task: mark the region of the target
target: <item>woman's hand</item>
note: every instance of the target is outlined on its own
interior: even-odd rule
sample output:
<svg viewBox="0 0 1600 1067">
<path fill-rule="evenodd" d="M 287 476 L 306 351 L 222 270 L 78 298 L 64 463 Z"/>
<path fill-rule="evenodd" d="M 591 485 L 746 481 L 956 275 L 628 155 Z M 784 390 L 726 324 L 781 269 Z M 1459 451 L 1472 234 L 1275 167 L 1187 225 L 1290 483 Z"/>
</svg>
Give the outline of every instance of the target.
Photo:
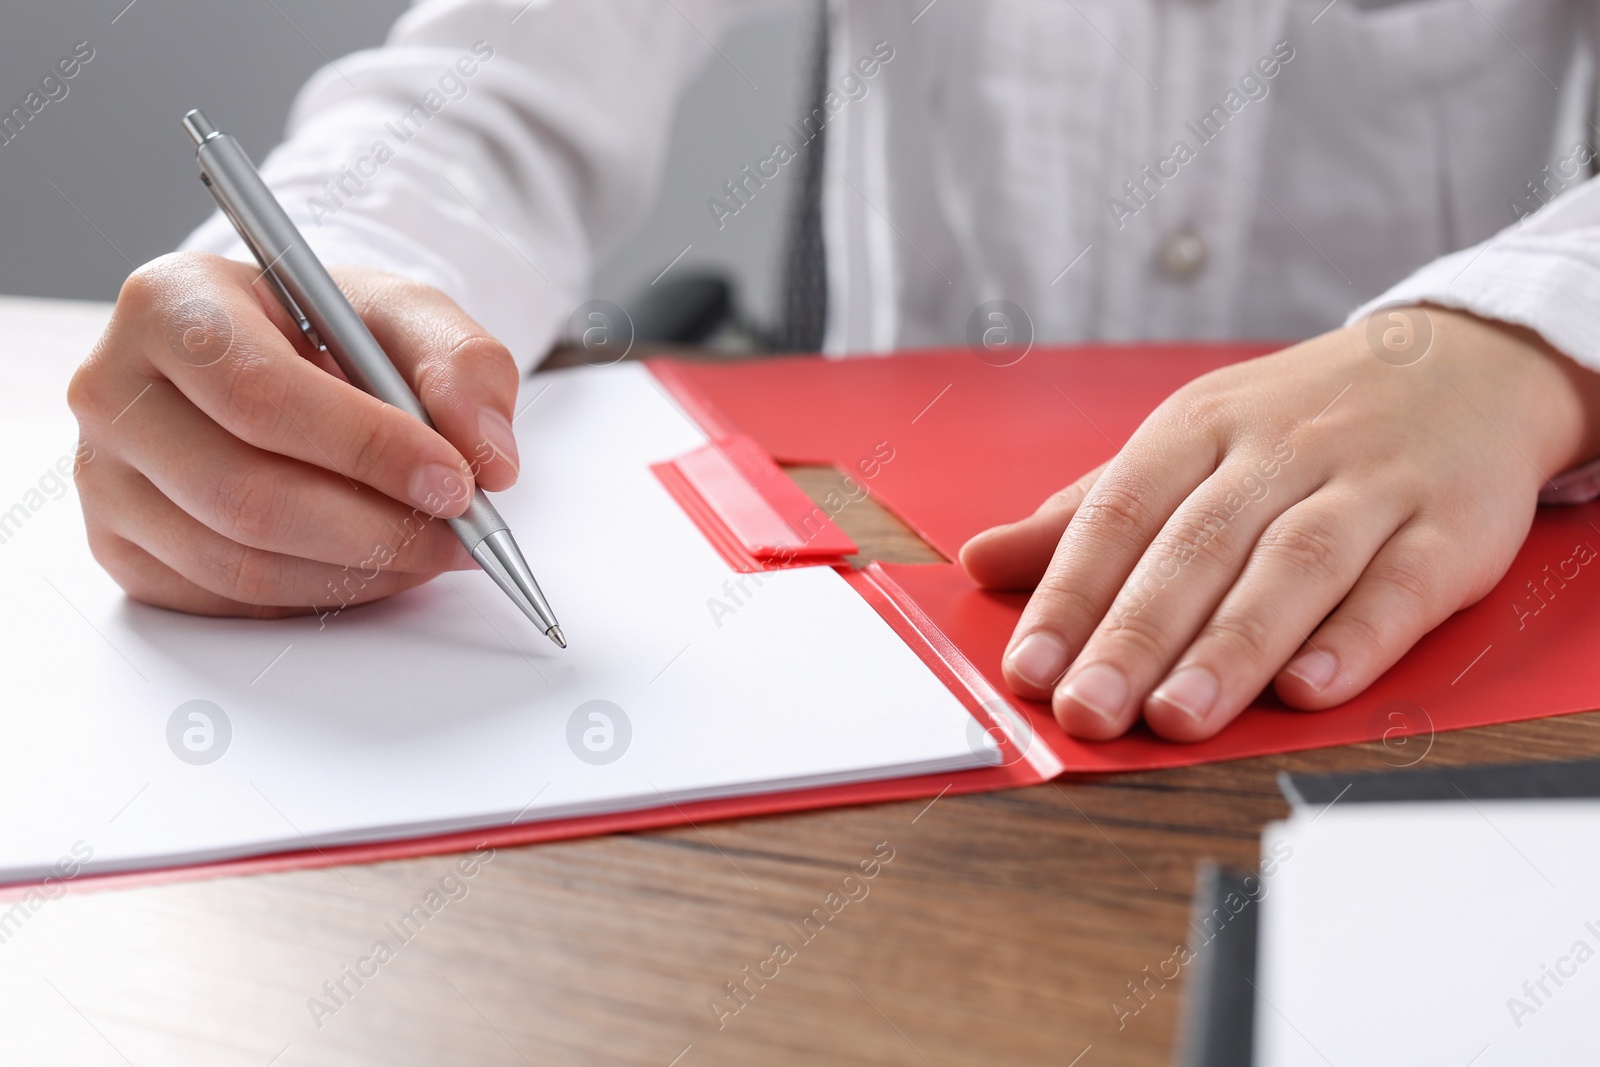
<svg viewBox="0 0 1600 1067">
<path fill-rule="evenodd" d="M 416 585 L 444 570 L 476 567 L 443 520 L 463 512 L 476 484 L 495 491 L 515 482 L 518 461 L 510 423 L 519 378 L 513 359 L 442 292 L 376 270 L 334 272 L 359 313 L 421 398 L 437 431 L 349 385 L 325 354 L 313 352 L 253 266 L 187 252 L 157 259 L 134 273 L 124 286 L 107 330 L 74 378 L 67 396 L 94 461 L 80 465 L 77 480 L 93 555 L 131 596 L 152 604 L 201 614 L 267 616 L 338 610 Z"/>
<path fill-rule="evenodd" d="M 1216 735 L 1269 683 L 1294 708 L 1327 709 L 1361 692 L 1427 632 L 1455 611 L 1480 599 L 1503 576 L 1530 527 L 1538 493 L 1549 477 L 1600 452 L 1600 378 L 1555 352 L 1532 333 L 1438 308 L 1403 308 L 1278 353 L 1211 372 L 1179 390 L 1149 417 L 1115 458 L 1046 501 L 1033 516 L 977 535 L 963 547 L 960 560 L 975 580 L 990 588 L 1035 589 L 1004 657 L 1004 676 L 1019 695 L 1050 700 L 1068 733 L 1086 739 L 1114 739 L 1143 716 L 1156 733 L 1190 742 Z"/>
</svg>

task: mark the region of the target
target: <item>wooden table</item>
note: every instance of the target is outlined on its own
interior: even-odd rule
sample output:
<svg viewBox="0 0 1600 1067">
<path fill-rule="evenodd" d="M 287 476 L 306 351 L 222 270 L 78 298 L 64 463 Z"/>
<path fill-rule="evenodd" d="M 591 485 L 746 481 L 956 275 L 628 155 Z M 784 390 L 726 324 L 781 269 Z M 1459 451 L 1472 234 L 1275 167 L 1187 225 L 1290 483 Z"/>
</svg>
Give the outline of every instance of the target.
<svg viewBox="0 0 1600 1067">
<path fill-rule="evenodd" d="M 1205 858 L 1251 866 L 1262 823 L 1286 812 L 1273 781 L 1278 770 L 1374 770 L 1416 757 L 1374 744 L 1180 770 L 1071 781 L 995 794 L 779 816 L 501 851 L 359 988 L 345 974 L 397 920 L 456 870 L 457 856 L 100 892 L 75 889 L 45 905 L 0 942 L 0 1062 L 8 1064 L 260 1065 L 621 1064 L 652 1065 L 1148 1065 L 1168 1063 L 1183 985 L 1171 983 L 1119 1029 L 1112 1003 L 1142 970 L 1167 958 L 1184 933 L 1196 863 Z M 1425 765 L 1600 754 L 1600 713 L 1437 736 Z M 73 362 L 103 324 L 106 308 L 0 300 L 0 321 Z M 808 945 L 791 929 L 876 849 L 894 858 Z M 724 984 L 742 982 L 784 940 L 797 952 L 734 1013 Z M 347 991 L 332 1014 L 307 1005 L 342 977 Z M 906 544 L 893 529 L 861 535 L 879 551 Z"/>
</svg>

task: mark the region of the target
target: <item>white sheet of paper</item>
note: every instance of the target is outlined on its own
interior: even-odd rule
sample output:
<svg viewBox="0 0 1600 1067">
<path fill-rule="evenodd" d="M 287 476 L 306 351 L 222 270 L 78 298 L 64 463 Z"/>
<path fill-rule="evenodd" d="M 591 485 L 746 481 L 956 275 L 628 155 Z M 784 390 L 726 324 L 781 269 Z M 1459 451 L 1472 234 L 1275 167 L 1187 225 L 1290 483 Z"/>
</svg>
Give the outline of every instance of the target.
<svg viewBox="0 0 1600 1067">
<path fill-rule="evenodd" d="M 1495 801 L 1340 805 L 1268 827 L 1263 854 L 1288 847 L 1262 905 L 1255 1017 L 1255 1063 L 1275 1067 L 1393 1064 L 1417 1067 L 1593 1064 L 1600 1036 L 1600 801 Z"/>
<path fill-rule="evenodd" d="M 453 573 L 389 601 L 332 615 L 269 622 L 198 618 L 130 602 L 89 556 L 75 495 L 51 478 L 51 467 L 74 449 L 74 427 L 64 418 L 17 421 L 0 430 L 0 578 L 6 676 L 0 761 L 0 882 L 38 877 L 81 842 L 93 851 L 86 870 L 133 869 L 720 797 L 975 767 L 996 761 L 993 746 L 960 704 L 839 575 L 820 567 L 751 577 L 731 614 L 714 617 L 708 599 L 733 603 L 724 584 L 737 579 L 647 469 L 705 440 L 640 366 L 546 374 L 525 387 L 517 426 L 524 470 L 517 488 L 495 496 L 560 619 L 571 648 L 553 647 L 481 572 Z M 197 699 L 220 707 L 228 728 L 188 718 L 170 727 L 179 707 Z M 596 699 L 623 710 L 602 720 L 573 715 Z M 145 418 L 136 402 L 122 418 Z"/>
</svg>

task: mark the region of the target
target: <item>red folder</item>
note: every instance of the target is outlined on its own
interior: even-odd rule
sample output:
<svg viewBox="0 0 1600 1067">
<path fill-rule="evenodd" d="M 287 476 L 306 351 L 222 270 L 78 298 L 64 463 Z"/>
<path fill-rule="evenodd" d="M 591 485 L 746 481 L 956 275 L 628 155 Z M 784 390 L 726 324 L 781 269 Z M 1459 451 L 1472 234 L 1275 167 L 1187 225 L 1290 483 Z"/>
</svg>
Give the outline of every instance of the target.
<svg viewBox="0 0 1600 1067">
<path fill-rule="evenodd" d="M 877 500 L 952 561 L 965 540 L 983 529 L 1028 515 L 1048 496 L 1112 455 L 1160 400 L 1194 377 L 1228 363 L 1263 354 L 1273 346 L 1182 346 L 1035 350 L 1013 366 L 993 367 L 965 349 L 843 361 L 790 358 L 732 365 L 657 363 L 651 368 L 708 435 L 751 437 L 779 462 L 835 465 L 861 480 Z M 1218 736 L 1196 744 L 1167 743 L 1141 726 L 1111 743 L 1079 742 L 1065 736 L 1044 706 L 1009 695 L 999 673 L 999 660 L 1027 597 L 979 591 L 956 564 L 873 564 L 866 578 L 919 611 L 955 669 L 974 672 L 1024 716 L 1067 773 L 1151 769 L 1370 740 L 1397 742 L 1405 736 L 1600 708 L 1600 672 L 1589 658 L 1600 645 L 1600 572 L 1590 564 L 1600 543 L 1600 504 L 1542 508 L 1507 575 L 1485 598 L 1441 624 L 1362 695 L 1322 713 L 1290 710 L 1267 693 Z M 895 456 L 868 473 L 858 465 L 885 441 Z"/>
<path fill-rule="evenodd" d="M 1196 744 L 1167 743 L 1140 726 L 1114 742 L 1088 743 L 1066 737 L 1043 704 L 1020 700 L 1004 688 L 998 661 L 1027 597 L 981 591 L 954 564 L 873 564 L 854 570 L 841 560 L 855 548 L 825 513 L 800 496 L 777 464 L 834 464 L 951 561 L 968 536 L 1031 512 L 1043 499 L 1113 454 L 1154 406 L 1184 382 L 1219 366 L 1271 350 L 1262 346 L 1147 346 L 1036 350 L 1014 365 L 996 368 L 961 350 L 839 361 L 801 357 L 728 364 L 651 361 L 649 369 L 713 443 L 656 468 L 657 477 L 735 570 L 833 565 L 965 704 L 1001 747 L 1001 765 L 978 770 L 733 798 L 435 836 L 256 857 L 184 869 L 99 876 L 92 881 L 117 884 L 378 860 L 479 847 L 500 846 L 846 804 L 940 796 L 1043 782 L 1060 774 L 1143 770 L 1372 740 L 1395 744 L 1412 735 L 1600 708 L 1600 674 L 1587 657 L 1600 643 L 1600 619 L 1592 605 L 1600 580 L 1588 563 L 1600 542 L 1600 503 L 1542 509 L 1508 574 L 1486 598 L 1443 623 L 1365 693 L 1339 708 L 1321 712 L 1289 711 L 1267 693 L 1216 738 Z M 1406 756 L 1427 750 L 1418 740 Z"/>
</svg>

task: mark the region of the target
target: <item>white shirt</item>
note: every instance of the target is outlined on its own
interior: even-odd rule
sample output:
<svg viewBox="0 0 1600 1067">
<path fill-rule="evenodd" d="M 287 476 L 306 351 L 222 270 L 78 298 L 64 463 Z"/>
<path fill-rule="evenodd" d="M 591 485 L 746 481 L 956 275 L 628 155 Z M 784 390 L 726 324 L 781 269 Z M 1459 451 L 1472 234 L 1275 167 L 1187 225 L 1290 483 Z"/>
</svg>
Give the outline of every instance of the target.
<svg viewBox="0 0 1600 1067">
<path fill-rule="evenodd" d="M 829 286 L 828 354 L 963 343 L 973 311 L 985 300 L 1008 299 L 1027 312 L 1039 341 L 1301 338 L 1338 326 L 1365 304 L 1427 300 L 1531 327 L 1575 359 L 1600 370 L 1600 191 L 1589 181 L 1593 5 L 1575 0 L 1286 0 L 834 0 L 823 207 Z M 314 76 L 294 103 L 287 141 L 264 162 L 268 180 L 326 262 L 382 266 L 443 288 L 530 366 L 564 330 L 599 254 L 644 213 L 662 162 L 676 94 L 751 3 L 714 0 L 425 0 L 397 23 L 384 47 L 347 57 Z M 798 182 L 804 131 L 798 124 L 773 130 L 774 148 L 729 182 Z M 247 258 L 224 222 L 214 217 L 185 245 Z M 739 202 L 725 189 L 704 215 L 709 235 Z M 1556 206 L 1518 221 L 1560 191 Z"/>
</svg>

